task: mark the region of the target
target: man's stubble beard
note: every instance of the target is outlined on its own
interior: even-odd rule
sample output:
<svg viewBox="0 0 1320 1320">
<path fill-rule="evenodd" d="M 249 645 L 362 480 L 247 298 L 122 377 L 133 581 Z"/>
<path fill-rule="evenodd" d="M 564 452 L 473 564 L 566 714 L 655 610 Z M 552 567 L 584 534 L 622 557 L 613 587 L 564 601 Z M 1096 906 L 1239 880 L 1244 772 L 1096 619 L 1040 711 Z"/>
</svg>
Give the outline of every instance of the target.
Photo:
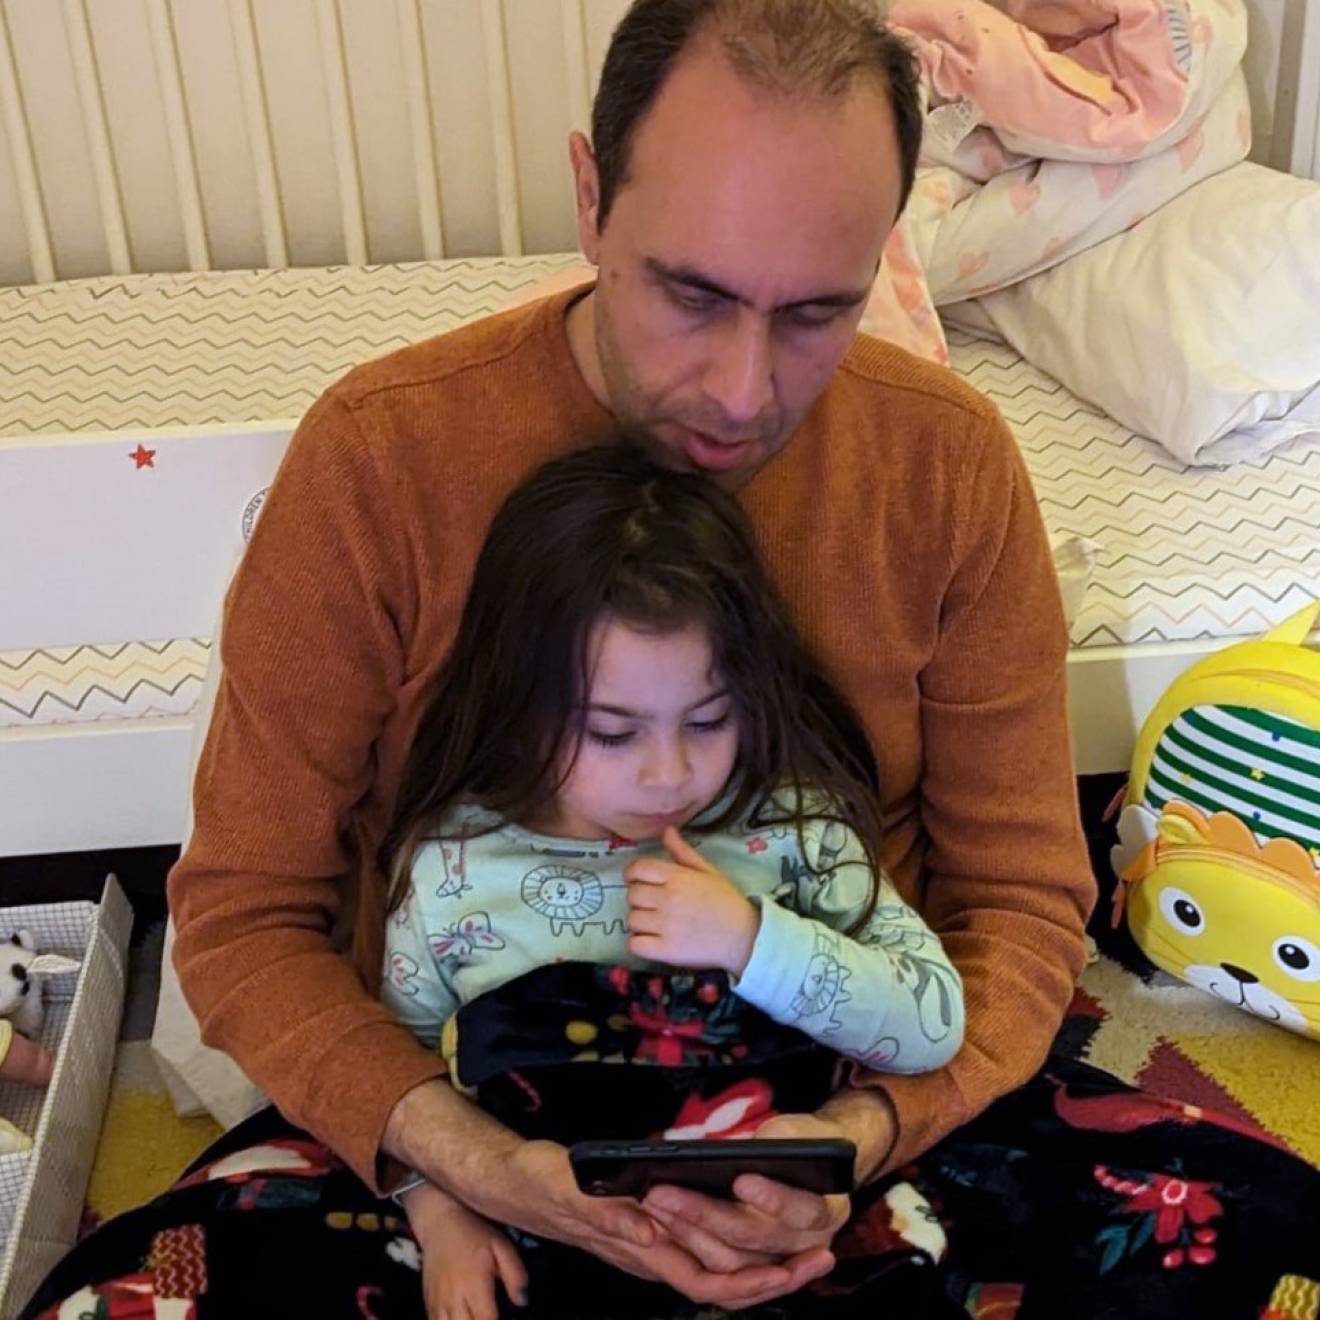
<svg viewBox="0 0 1320 1320">
<path fill-rule="evenodd" d="M 672 469 L 690 470 L 682 455 L 651 432 L 643 420 L 651 410 L 644 392 L 639 388 L 622 355 L 617 350 L 607 307 L 597 291 L 594 312 L 594 325 L 597 356 L 608 399 L 608 405 L 622 441 L 636 448 L 661 466 Z"/>
<path fill-rule="evenodd" d="M 727 489 L 736 489 L 746 484 L 785 447 L 789 438 L 781 434 L 774 437 L 763 460 L 751 467 L 721 473 L 711 472 L 695 466 L 675 444 L 665 442 L 648 428 L 647 421 L 669 422 L 679 426 L 687 425 L 680 418 L 667 415 L 662 406 L 654 405 L 628 368 L 624 355 L 618 351 L 609 312 L 598 288 L 594 293 L 593 323 L 596 352 L 611 412 L 621 440 L 633 446 L 660 466 L 675 471 L 701 473 Z"/>
</svg>

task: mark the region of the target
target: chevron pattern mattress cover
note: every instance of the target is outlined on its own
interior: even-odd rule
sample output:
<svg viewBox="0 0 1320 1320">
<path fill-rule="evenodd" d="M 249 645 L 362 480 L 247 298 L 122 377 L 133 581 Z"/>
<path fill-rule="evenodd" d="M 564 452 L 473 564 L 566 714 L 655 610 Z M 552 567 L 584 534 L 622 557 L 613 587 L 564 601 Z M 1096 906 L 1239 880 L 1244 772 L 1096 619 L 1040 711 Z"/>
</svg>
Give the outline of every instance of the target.
<svg viewBox="0 0 1320 1320">
<path fill-rule="evenodd" d="M 581 260 L 571 254 L 362 267 L 110 277 L 0 291 L 0 436 L 28 436 L 297 418 L 327 384 L 359 362 L 499 310 L 517 294 Z M 997 403 L 1021 443 L 1051 535 L 1088 541 L 1097 564 L 1071 632 L 1074 648 L 1254 635 L 1279 621 L 1320 591 L 1320 439 L 1298 442 L 1264 460 L 1226 470 L 1185 470 L 1167 453 L 1081 401 L 1004 346 L 954 329 L 949 335 L 952 367 Z M 0 653 L 0 728 L 189 713 L 199 696 L 209 653 L 207 638 L 169 638 Z"/>
<path fill-rule="evenodd" d="M 1096 567 L 1070 631 L 1073 648 L 1234 638 L 1261 634 L 1320 594 L 1320 436 L 1305 437 L 1255 460 L 1223 468 L 1186 468 L 1161 446 L 1134 433 L 1022 359 L 1009 346 L 952 329 L 948 336 L 952 368 L 995 402 L 1012 427 L 1026 460 L 1051 538 L 1081 537 L 1093 545 Z"/>
</svg>

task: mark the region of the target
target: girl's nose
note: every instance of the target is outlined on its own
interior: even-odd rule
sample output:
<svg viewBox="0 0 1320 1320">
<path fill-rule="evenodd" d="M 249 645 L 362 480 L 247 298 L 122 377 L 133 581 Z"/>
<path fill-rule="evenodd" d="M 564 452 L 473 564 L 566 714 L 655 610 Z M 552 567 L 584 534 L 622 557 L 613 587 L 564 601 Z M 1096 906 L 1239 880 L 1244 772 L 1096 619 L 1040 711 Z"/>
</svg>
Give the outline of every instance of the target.
<svg viewBox="0 0 1320 1320">
<path fill-rule="evenodd" d="M 658 788 L 675 788 L 680 786 L 689 778 L 690 766 L 682 739 L 659 739 L 653 744 L 643 768 L 643 782 L 650 786 Z"/>
</svg>

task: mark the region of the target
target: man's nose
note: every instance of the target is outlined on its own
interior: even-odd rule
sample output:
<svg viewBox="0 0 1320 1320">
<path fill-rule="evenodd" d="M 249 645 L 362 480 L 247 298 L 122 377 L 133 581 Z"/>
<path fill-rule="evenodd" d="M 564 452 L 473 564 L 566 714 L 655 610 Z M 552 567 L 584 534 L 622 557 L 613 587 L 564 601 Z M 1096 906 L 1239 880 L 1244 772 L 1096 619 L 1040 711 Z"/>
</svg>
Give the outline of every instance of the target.
<svg viewBox="0 0 1320 1320">
<path fill-rule="evenodd" d="M 740 307 L 717 338 L 704 380 L 704 389 L 709 398 L 716 403 L 734 426 L 747 430 L 772 406 L 775 398 L 771 329 L 766 320 L 748 309 Z"/>
</svg>

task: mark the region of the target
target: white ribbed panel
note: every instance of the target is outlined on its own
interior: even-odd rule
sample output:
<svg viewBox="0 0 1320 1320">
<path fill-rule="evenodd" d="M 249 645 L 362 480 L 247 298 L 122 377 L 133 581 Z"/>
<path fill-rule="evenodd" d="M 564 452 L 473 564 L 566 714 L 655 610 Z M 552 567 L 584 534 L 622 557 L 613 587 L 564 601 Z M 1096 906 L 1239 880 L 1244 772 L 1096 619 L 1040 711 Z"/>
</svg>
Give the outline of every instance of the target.
<svg viewBox="0 0 1320 1320">
<path fill-rule="evenodd" d="M 338 182 L 346 263 L 358 265 L 367 264 L 368 258 L 360 173 L 354 132 L 343 36 L 336 0 L 317 0 L 316 17 Z"/>
<path fill-rule="evenodd" d="M 569 130 L 586 130 L 601 57 L 628 0 L 56 0 L 0 0 L 0 285 L 185 265 L 284 268 L 291 261 L 388 261 L 568 250 L 577 242 L 561 145 Z M 1299 174 L 1320 177 L 1320 0 L 1249 0 L 1257 58 L 1248 61 L 1262 160 Z M 151 224 L 127 225 L 148 204 Z"/>
<path fill-rule="evenodd" d="M 587 49 L 583 0 L 561 0 L 561 5 L 565 58 L 565 75 L 570 129 L 589 135 L 591 93 Z"/>
<path fill-rule="evenodd" d="M 444 247 L 440 184 L 437 170 L 431 122 L 431 102 L 426 68 L 423 27 L 416 0 L 395 0 L 412 143 L 423 254 L 428 261 L 444 258 Z"/>
<path fill-rule="evenodd" d="M 1320 180 L 1320 3 L 1313 1 L 1307 5 L 1296 4 L 1295 11 L 1300 11 L 1302 28 L 1298 66 L 1297 99 L 1292 157 L 1287 166 L 1292 172 Z"/>
<path fill-rule="evenodd" d="M 511 89 L 505 30 L 505 18 L 502 0 L 482 0 L 481 12 L 496 172 L 497 209 L 501 251 L 504 256 L 519 256 L 523 252 L 516 157 L 511 102 Z"/>
<path fill-rule="evenodd" d="M 177 50 L 168 0 L 145 0 L 174 172 L 179 205 L 190 269 L 196 271 L 209 270 L 210 260 L 193 146 Z"/>
<path fill-rule="evenodd" d="M 253 163 L 267 267 L 286 268 L 289 264 L 278 178 L 275 167 L 273 136 L 265 93 L 250 0 L 229 0 L 228 12 L 238 72 L 249 145 Z"/>
<path fill-rule="evenodd" d="M 32 280 L 40 284 L 55 280 L 55 269 L 31 138 L 23 105 L 9 33 L 3 10 L 0 8 L 0 117 L 10 149 L 31 268 Z"/>
<path fill-rule="evenodd" d="M 106 119 L 101 85 L 89 26 L 83 0 L 64 0 L 63 9 L 68 46 L 82 111 L 84 129 L 96 183 L 101 223 L 109 256 L 111 274 L 129 274 L 133 268 L 113 152 Z"/>
</svg>

